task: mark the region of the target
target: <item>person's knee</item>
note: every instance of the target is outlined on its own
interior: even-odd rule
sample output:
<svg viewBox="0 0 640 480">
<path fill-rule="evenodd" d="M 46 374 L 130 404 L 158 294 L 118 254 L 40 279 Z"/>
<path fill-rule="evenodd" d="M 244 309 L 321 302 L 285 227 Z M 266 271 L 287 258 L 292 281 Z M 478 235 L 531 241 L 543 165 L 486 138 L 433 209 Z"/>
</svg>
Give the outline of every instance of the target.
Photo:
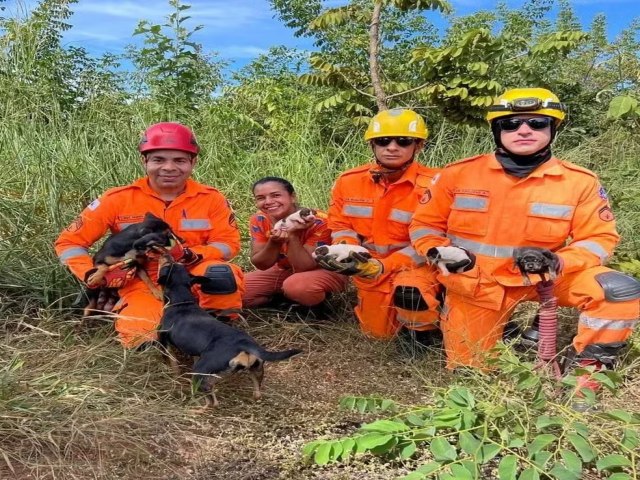
<svg viewBox="0 0 640 480">
<path fill-rule="evenodd" d="M 326 293 L 322 289 L 311 283 L 300 282 L 300 280 L 293 277 L 290 277 L 282 283 L 282 291 L 285 297 L 296 302 L 306 306 L 313 306 L 319 304 L 324 300 Z"/>
<path fill-rule="evenodd" d="M 409 286 L 396 286 L 393 295 L 393 305 L 399 308 L 412 311 L 425 311 L 429 309 L 428 303 L 427 302 L 417 287 Z"/>
<path fill-rule="evenodd" d="M 623 302 L 631 300 L 640 299 L 640 282 L 634 278 L 621 272 L 612 271 L 595 274 L 595 279 L 602 289 L 606 300 L 610 302 Z"/>
<path fill-rule="evenodd" d="M 202 293 L 213 295 L 225 295 L 234 293 L 238 291 L 238 285 L 232 268 L 226 264 L 216 264 L 207 267 L 200 283 Z"/>
</svg>

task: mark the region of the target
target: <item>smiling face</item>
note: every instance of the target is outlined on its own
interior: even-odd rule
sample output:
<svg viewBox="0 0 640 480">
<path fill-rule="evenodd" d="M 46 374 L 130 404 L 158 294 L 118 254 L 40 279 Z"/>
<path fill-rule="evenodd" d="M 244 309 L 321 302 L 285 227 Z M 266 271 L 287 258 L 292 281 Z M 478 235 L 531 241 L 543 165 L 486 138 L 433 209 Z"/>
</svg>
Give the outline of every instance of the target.
<svg viewBox="0 0 640 480">
<path fill-rule="evenodd" d="M 142 160 L 151 186 L 153 190 L 159 193 L 179 193 L 184 190 L 187 180 L 191 175 L 197 159 L 190 153 L 177 150 L 167 150 L 154 150 L 147 154 Z"/>
<path fill-rule="evenodd" d="M 524 156 L 531 155 L 545 148 L 551 141 L 551 125 L 541 129 L 532 129 L 526 122 L 522 122 L 518 129 L 511 131 L 501 130 L 500 139 L 503 147 L 508 151 L 516 155 Z M 524 120 L 537 117 L 545 117 L 538 115 L 517 115 L 509 118 Z"/>
<path fill-rule="evenodd" d="M 285 186 L 278 182 L 265 182 L 255 186 L 254 191 L 254 200 L 258 209 L 269 216 L 273 220 L 278 221 L 288 216 L 296 211 L 296 197 L 295 193 L 291 194 L 286 190 Z"/>
</svg>

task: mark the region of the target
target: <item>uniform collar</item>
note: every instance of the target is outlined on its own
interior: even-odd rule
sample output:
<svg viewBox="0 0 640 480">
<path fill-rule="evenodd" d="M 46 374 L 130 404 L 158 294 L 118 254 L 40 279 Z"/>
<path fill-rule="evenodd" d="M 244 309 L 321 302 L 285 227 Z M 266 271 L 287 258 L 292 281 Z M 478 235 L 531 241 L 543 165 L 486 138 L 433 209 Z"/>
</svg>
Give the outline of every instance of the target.
<svg viewBox="0 0 640 480">
<path fill-rule="evenodd" d="M 397 180 L 388 185 L 395 185 L 400 184 L 405 182 L 409 182 L 410 184 L 415 185 L 419 169 L 419 165 L 415 159 L 404 171 L 402 176 Z"/>
</svg>

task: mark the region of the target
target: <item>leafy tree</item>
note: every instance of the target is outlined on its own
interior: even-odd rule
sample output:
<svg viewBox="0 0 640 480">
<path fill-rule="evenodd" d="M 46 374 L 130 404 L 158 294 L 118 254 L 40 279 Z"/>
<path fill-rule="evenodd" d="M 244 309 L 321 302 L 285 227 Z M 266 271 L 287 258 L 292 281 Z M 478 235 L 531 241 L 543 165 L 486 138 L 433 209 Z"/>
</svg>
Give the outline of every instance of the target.
<svg viewBox="0 0 640 480">
<path fill-rule="evenodd" d="M 177 0 L 169 0 L 169 5 L 174 9 L 166 18 L 166 24 L 152 24 L 145 19 L 139 23 L 133 35 L 144 35 L 144 48 L 129 47 L 128 55 L 135 67 L 133 87 L 142 98 L 149 94 L 151 100 L 158 105 L 161 115 L 179 118 L 189 110 L 208 100 L 212 94 L 222 83 L 221 71 L 223 64 L 215 59 L 214 55 L 203 52 L 202 45 L 193 41 L 192 35 L 204 27 L 200 24 L 189 30 L 184 24 L 190 17 L 185 13 L 192 7 Z"/>
</svg>

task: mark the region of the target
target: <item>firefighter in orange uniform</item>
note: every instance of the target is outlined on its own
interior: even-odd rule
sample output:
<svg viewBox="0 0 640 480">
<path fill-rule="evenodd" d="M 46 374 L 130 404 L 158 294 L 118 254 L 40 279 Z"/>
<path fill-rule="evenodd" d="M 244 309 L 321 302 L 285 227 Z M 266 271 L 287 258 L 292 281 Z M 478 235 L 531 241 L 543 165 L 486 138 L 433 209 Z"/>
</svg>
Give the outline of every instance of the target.
<svg viewBox="0 0 640 480">
<path fill-rule="evenodd" d="M 110 189 L 84 209 L 78 218 L 62 232 L 55 243 L 56 254 L 80 281 L 85 281 L 94 266 L 87 250 L 108 231 L 117 233 L 130 224 L 142 221 L 145 214 L 149 212 L 164 220 L 183 241 L 178 260 L 186 265 L 192 274 L 206 276 L 211 282 L 193 287 L 202 307 L 220 316 L 236 316 L 241 306 L 243 279 L 240 267 L 226 262 L 236 255 L 240 247 L 240 238 L 233 213 L 225 197 L 215 188 L 198 183 L 190 178 L 198 157 L 199 147 L 190 129 L 178 123 L 166 122 L 149 126 L 138 146 L 146 176 L 129 185 Z M 133 348 L 156 338 L 155 332 L 162 313 L 162 305 L 138 277 L 127 276 L 122 287 L 122 272 L 116 270 L 108 275 L 103 286 L 121 287 L 118 291 L 120 298 L 113 311 L 116 315 L 115 327 L 120 340 L 126 348 Z M 152 261 L 146 268 L 152 280 L 157 277 L 157 262 Z"/>
<path fill-rule="evenodd" d="M 363 138 L 370 143 L 376 164 L 367 164 L 352 169 L 340 175 L 333 187 L 329 210 L 329 227 L 332 232 L 332 246 L 317 249 L 316 259 L 323 268 L 353 276 L 357 288 L 358 302 L 355 312 L 364 333 L 374 337 L 386 339 L 393 337 L 404 326 L 419 343 L 432 344 L 436 340 L 439 302 L 437 298 L 438 288 L 433 267 L 416 268 L 425 264 L 425 257 L 418 256 L 410 244 L 409 227 L 416 206 L 425 200 L 425 194 L 437 170 L 418 163 L 414 160 L 423 148 L 428 132 L 423 119 L 414 111 L 403 109 L 394 109 L 381 112 L 373 117 Z"/>
<path fill-rule="evenodd" d="M 413 245 L 419 254 L 432 259 L 444 272 L 437 277 L 446 288 L 446 298 L 441 321 L 449 368 L 460 366 L 482 366 L 486 353 L 501 337 L 504 326 L 518 303 L 536 299 L 535 286 L 525 286 L 512 258 L 515 247 L 529 247 L 543 251 L 556 260 L 558 265 L 555 293 L 561 306 L 577 307 L 580 311 L 577 334 L 573 340 L 573 361 L 570 367 L 593 365 L 597 369 L 610 367 L 637 323 L 639 314 L 640 283 L 633 278 L 603 266 L 620 240 L 607 196 L 596 175 L 591 171 L 554 157 L 550 148 L 558 128 L 565 117 L 565 107 L 552 92 L 541 88 L 524 88 L 506 91 L 489 110 L 487 115 L 497 147 L 495 152 L 461 160 L 446 167 L 431 188 L 430 200 L 417 208 L 410 228 Z M 583 378 L 585 385 L 596 390 L 597 386 Z"/>
</svg>

